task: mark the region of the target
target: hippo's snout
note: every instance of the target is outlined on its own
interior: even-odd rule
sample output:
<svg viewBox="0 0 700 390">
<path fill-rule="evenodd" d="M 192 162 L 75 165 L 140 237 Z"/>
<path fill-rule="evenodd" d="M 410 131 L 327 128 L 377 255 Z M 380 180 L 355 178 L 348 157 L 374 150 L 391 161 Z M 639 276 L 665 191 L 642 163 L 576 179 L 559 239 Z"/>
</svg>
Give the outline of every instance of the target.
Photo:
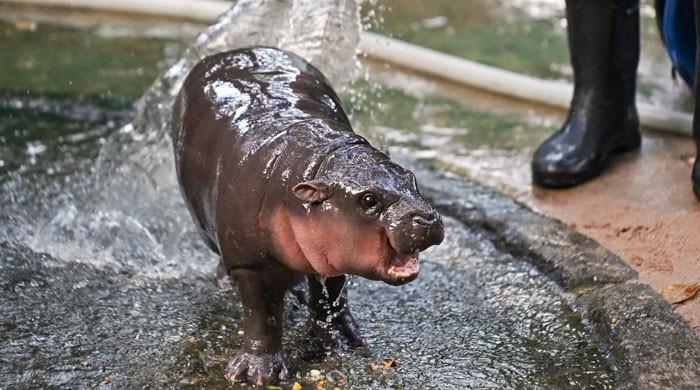
<svg viewBox="0 0 700 390">
<path fill-rule="evenodd" d="M 416 253 L 424 250 L 434 245 L 440 244 L 444 238 L 444 228 L 442 220 L 437 212 L 432 210 L 429 212 L 416 212 L 402 219 L 402 222 L 396 225 L 393 234 L 394 238 L 392 244 L 399 253 Z"/>
</svg>

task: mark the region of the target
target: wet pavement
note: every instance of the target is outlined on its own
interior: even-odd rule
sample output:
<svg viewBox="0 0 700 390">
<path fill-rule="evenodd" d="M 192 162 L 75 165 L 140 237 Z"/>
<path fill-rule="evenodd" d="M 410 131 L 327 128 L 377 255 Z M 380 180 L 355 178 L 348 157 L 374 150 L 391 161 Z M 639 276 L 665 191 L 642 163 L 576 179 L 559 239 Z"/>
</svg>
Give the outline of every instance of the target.
<svg viewBox="0 0 700 390">
<path fill-rule="evenodd" d="M 311 386 L 320 380 L 308 375 L 314 368 L 327 377 L 327 387 L 343 382 L 342 388 L 470 387 L 475 388 L 632 388 L 641 375 L 638 359 L 666 344 L 671 352 L 662 365 L 668 375 L 655 378 L 653 384 L 698 383 L 698 366 L 678 363 L 697 360 L 697 343 L 680 320 L 647 291 L 626 291 L 623 282 L 634 274 L 615 257 L 591 241 L 469 181 L 430 183 L 428 179 L 452 172 L 469 175 L 525 200 L 528 196 L 527 153 L 556 127 L 560 114 L 526 108 L 466 90 L 375 66 L 368 80 L 356 82 L 342 94 L 357 130 L 422 172 L 420 180 L 447 216 L 446 244 L 425 253 L 421 278 L 406 286 L 398 288 L 354 278 L 349 299 L 370 347 L 360 350 L 309 348 L 305 308 L 289 297 L 285 343 L 295 381 Z M 94 160 L 109 136 L 134 116 L 129 104 L 150 85 L 143 77 L 155 75 L 183 51 L 185 38 L 169 39 L 130 29 L 28 25 L 14 21 L 0 25 L 13 40 L 4 41 L 14 51 L 26 41 L 35 43 L 32 62 L 42 64 L 50 49 L 69 57 L 98 41 L 101 47 L 117 47 L 105 67 L 114 71 L 98 75 L 92 67 L 101 67 L 98 57 L 85 57 L 93 66 L 58 78 L 18 81 L 28 73 L 45 74 L 21 61 L 10 63 L 0 86 L 3 90 L 0 148 L 0 200 L 4 206 L 0 214 L 0 307 L 4 309 L 0 326 L 0 388 L 89 387 L 226 388 L 222 373 L 227 360 L 240 344 L 240 305 L 235 292 L 217 290 L 211 276 L 216 261 L 192 230 L 178 193 L 138 171 L 131 183 L 112 183 L 100 199 L 93 199 L 84 179 L 94 173 Z M 651 323 L 669 331 L 654 344 L 643 344 L 628 333 L 646 334 Z M 634 295 L 644 296 L 649 306 L 636 313 Z M 397 360 L 398 367 L 371 369 L 389 357 Z M 614 293 L 599 293 L 599 283 L 610 283 Z M 556 70 L 539 75 L 557 77 L 566 73 Z"/>
<path fill-rule="evenodd" d="M 581 314 L 572 311 L 561 288 L 532 265 L 496 249 L 478 233 L 448 217 L 446 244 L 425 254 L 420 278 L 414 283 L 399 288 L 355 278 L 350 288 L 351 306 L 369 345 L 368 349 L 331 351 L 310 343 L 306 325 L 306 309 L 290 297 L 287 307 L 285 346 L 295 381 L 311 386 L 319 381 L 306 376 L 314 368 L 345 388 L 412 388 L 416 386 L 433 386 L 487 388 L 615 388 L 612 372 L 581 320 Z M 3 243 L 0 252 L 2 258 L 0 303 L 3 307 L 0 382 L 11 388 L 84 387 L 124 388 L 145 386 L 226 388 L 223 372 L 228 358 L 241 344 L 241 307 L 235 291 L 218 291 L 209 273 L 189 273 L 166 279 L 144 277 L 139 269 L 100 267 L 61 260 L 37 253 L 16 244 Z M 397 361 L 397 368 L 371 370 L 370 364 L 391 358 Z"/>
</svg>

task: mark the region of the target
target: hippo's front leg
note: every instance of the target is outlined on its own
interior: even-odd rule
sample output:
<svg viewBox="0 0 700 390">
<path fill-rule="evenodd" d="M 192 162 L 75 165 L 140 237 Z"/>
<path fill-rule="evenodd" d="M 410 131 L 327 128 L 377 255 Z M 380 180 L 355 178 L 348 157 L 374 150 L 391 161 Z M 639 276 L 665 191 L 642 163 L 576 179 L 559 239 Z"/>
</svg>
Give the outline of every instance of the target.
<svg viewBox="0 0 700 390">
<path fill-rule="evenodd" d="M 366 345 L 351 314 L 347 299 L 347 277 L 343 275 L 341 276 L 325 278 L 323 284 L 316 275 L 308 276 L 309 291 L 308 304 L 311 312 L 312 320 L 315 324 L 314 329 L 319 330 L 318 324 L 326 323 L 338 331 L 345 340 L 348 345 L 357 347 Z"/>
<path fill-rule="evenodd" d="M 284 282 L 287 278 L 268 268 L 263 269 L 238 269 L 232 270 L 231 274 L 238 285 L 244 310 L 244 329 L 245 335 L 243 348 L 228 365 L 226 375 L 229 380 L 236 382 L 247 381 L 252 384 L 263 385 L 275 382 L 279 379 L 285 379 L 288 373 L 282 349 L 283 316 L 284 296 L 289 284 Z"/>
</svg>

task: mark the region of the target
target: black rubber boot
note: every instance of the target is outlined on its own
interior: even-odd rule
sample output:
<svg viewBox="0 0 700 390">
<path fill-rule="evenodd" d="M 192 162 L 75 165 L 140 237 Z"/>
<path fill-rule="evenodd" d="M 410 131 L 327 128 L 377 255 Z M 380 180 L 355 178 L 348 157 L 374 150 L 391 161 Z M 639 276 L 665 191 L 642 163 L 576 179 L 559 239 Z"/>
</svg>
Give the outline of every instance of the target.
<svg viewBox="0 0 700 390">
<path fill-rule="evenodd" d="M 696 157 L 691 177 L 693 185 L 693 189 L 696 196 L 700 201 L 700 28 L 696 28 L 696 70 L 694 91 L 695 95 L 695 101 L 693 125 L 693 135 L 696 145 Z M 700 0 L 695 0 L 695 15 L 696 27 L 700 25 Z"/>
<path fill-rule="evenodd" d="M 567 0 L 568 37 L 574 76 L 574 93 L 568 118 L 562 128 L 542 143 L 534 155 L 532 163 L 533 182 L 543 187 L 560 188 L 576 186 L 598 175 L 612 153 L 632 150 L 638 148 L 641 142 L 638 117 L 635 102 L 635 90 L 636 72 L 639 59 L 639 0 Z"/>
</svg>

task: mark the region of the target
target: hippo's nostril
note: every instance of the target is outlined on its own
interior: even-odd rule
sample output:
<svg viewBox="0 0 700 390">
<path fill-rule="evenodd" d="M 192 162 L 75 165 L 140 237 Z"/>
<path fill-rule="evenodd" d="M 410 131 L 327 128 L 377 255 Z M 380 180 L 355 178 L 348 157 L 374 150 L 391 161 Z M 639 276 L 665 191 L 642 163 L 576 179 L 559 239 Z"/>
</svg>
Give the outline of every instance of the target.
<svg viewBox="0 0 700 390">
<path fill-rule="evenodd" d="M 414 223 L 421 225 L 427 225 L 425 226 L 432 224 L 433 221 L 429 220 L 422 216 L 414 216 L 413 219 L 412 219 Z"/>
</svg>

